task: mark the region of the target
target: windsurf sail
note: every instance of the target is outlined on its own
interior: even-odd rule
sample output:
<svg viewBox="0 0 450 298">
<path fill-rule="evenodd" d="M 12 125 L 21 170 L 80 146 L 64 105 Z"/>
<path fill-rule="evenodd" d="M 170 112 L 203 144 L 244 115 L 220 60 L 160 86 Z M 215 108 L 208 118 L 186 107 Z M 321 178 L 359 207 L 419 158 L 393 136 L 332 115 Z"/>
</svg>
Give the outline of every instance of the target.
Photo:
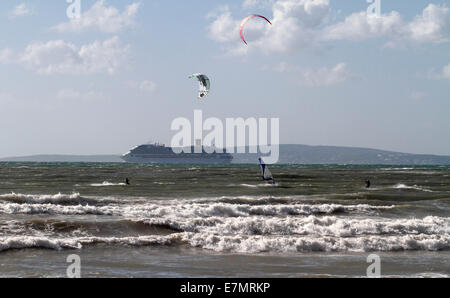
<svg viewBox="0 0 450 298">
<path fill-rule="evenodd" d="M 273 184 L 275 184 L 275 181 L 271 172 L 267 166 L 262 159 L 263 158 L 259 158 L 260 165 L 261 169 L 261 173 L 263 181 L 267 181 Z"/>
</svg>

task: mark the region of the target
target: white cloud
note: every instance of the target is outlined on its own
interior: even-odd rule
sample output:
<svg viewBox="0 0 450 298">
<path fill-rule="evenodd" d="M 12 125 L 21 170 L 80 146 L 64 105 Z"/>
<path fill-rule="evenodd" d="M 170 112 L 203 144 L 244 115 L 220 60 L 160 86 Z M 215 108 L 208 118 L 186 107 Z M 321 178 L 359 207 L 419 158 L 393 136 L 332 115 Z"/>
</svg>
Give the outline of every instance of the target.
<svg viewBox="0 0 450 298">
<path fill-rule="evenodd" d="M 66 74 L 75 75 L 104 73 L 113 74 L 125 64 L 129 48 L 129 46 L 124 46 L 118 37 L 113 37 L 102 42 L 98 41 L 78 47 L 71 43 L 66 42 L 62 40 L 55 40 L 47 42 L 34 42 L 28 45 L 23 53 L 13 56 L 11 51 L 7 49 L 0 52 L 0 64 L 13 63 L 25 66 L 39 74 L 49 75 L 56 74 Z"/>
<path fill-rule="evenodd" d="M 296 25 L 299 25 L 306 28 L 314 28 L 324 23 L 327 19 L 329 15 L 330 9 L 330 0 L 280 0 L 274 3 L 273 10 L 274 22 L 282 22 L 286 20 L 295 21 Z"/>
<path fill-rule="evenodd" d="M 267 27 L 266 32 L 261 40 L 257 44 L 263 51 L 270 52 L 286 52 L 293 49 L 313 47 L 315 43 L 314 38 L 315 32 L 319 26 L 326 23 L 329 15 L 330 7 L 329 0 L 280 0 L 275 3 L 273 7 L 273 26 Z"/>
<path fill-rule="evenodd" d="M 239 21 L 232 18 L 229 8 L 226 6 L 220 9 L 221 13 L 217 14 L 210 14 L 209 18 L 215 16 L 215 19 L 209 27 L 209 34 L 210 38 L 218 42 L 226 42 L 235 41 L 239 40 Z"/>
<path fill-rule="evenodd" d="M 228 53 L 239 55 L 247 54 L 251 51 L 258 51 L 263 53 L 286 52 L 302 49 L 320 49 L 326 46 L 330 41 L 341 40 L 359 41 L 381 37 L 388 38 L 387 47 L 397 47 L 396 42 L 432 43 L 436 44 L 450 41 L 450 28 L 449 9 L 444 5 L 429 4 L 423 11 L 410 22 L 406 22 L 398 12 L 394 11 L 384 14 L 379 17 L 368 16 L 366 11 L 358 12 L 345 17 L 344 21 L 331 24 L 333 19 L 329 0 L 276 0 L 272 6 L 272 16 L 268 15 L 274 26 L 267 25 L 263 22 L 253 21 L 247 24 L 245 33 L 249 42 L 248 47 L 239 41 L 239 31 L 240 19 L 234 19 L 231 11 L 227 8 L 220 13 L 215 15 L 209 28 L 209 35 L 211 39 L 224 44 Z M 243 1 L 244 7 L 250 7 L 254 5 L 260 5 L 266 1 L 250 0 Z"/>
<path fill-rule="evenodd" d="M 398 12 L 391 12 L 390 14 L 386 14 L 379 17 L 368 17 L 366 12 L 358 12 L 346 17 L 344 21 L 327 27 L 323 30 L 321 40 L 347 40 L 358 41 L 366 39 L 388 35 L 392 36 L 401 33 L 398 30 L 404 26 L 402 18 Z"/>
<path fill-rule="evenodd" d="M 429 4 L 427 8 L 424 9 L 423 13 L 415 18 L 408 26 L 408 38 L 415 41 L 424 42 L 440 43 L 449 41 L 450 30 L 450 26 L 449 9 L 444 6 L 438 6 L 433 4 Z"/>
<path fill-rule="evenodd" d="M 420 91 L 412 91 L 410 96 L 411 96 L 412 99 L 417 100 L 421 100 L 426 98 L 427 96 L 428 98 L 428 94 Z"/>
<path fill-rule="evenodd" d="M 32 10 L 30 9 L 26 3 L 22 3 L 18 5 L 11 11 L 11 16 L 15 17 L 19 17 L 26 16 L 32 14 Z"/>
<path fill-rule="evenodd" d="M 323 31 L 321 40 L 348 40 L 357 41 L 380 37 L 387 37 L 396 40 L 403 40 L 415 42 L 421 42 L 440 43 L 449 41 L 448 36 L 450 32 L 448 15 L 450 10 L 446 7 L 433 4 L 429 4 L 423 11 L 421 15 L 416 16 L 411 22 L 405 22 L 402 17 L 398 12 L 394 11 L 388 14 L 384 14 L 379 17 L 368 17 L 366 12 L 353 13 L 342 22 L 328 26 Z"/>
<path fill-rule="evenodd" d="M 353 76 L 345 63 L 340 63 L 335 66 L 331 68 L 324 67 L 316 70 L 309 70 L 301 72 L 301 81 L 305 86 L 313 88 L 316 87 L 321 87 L 335 85 L 343 82 L 347 80 Z"/>
<path fill-rule="evenodd" d="M 150 80 L 146 80 L 138 82 L 134 81 L 128 83 L 128 85 L 129 87 L 134 89 L 146 92 L 151 93 L 155 92 L 157 90 L 158 86 L 156 83 Z"/>
<path fill-rule="evenodd" d="M 121 12 L 116 8 L 112 6 L 107 7 L 105 4 L 105 0 L 98 0 L 90 9 L 83 13 L 80 18 L 71 19 L 69 22 L 60 24 L 54 27 L 53 29 L 59 32 L 81 32 L 89 30 L 98 30 L 107 33 L 117 33 L 123 30 L 123 29 L 134 25 L 134 19 L 140 6 L 140 3 L 133 3 L 127 6 L 123 12 Z"/>
<path fill-rule="evenodd" d="M 61 100 L 80 100 L 85 101 L 102 100 L 106 100 L 107 98 L 102 92 L 92 91 L 83 92 L 73 89 L 61 89 L 57 94 L 57 98 Z"/>
<path fill-rule="evenodd" d="M 450 80 L 450 62 L 449 64 L 441 68 L 433 68 L 428 71 L 426 75 L 426 78 L 430 80 Z M 419 77 L 423 77 L 423 74 L 419 74 Z"/>
<path fill-rule="evenodd" d="M 157 88 L 157 84 L 152 81 L 146 80 L 139 84 L 139 89 L 143 91 L 150 92 L 154 92 Z"/>
<path fill-rule="evenodd" d="M 316 69 L 308 69 L 296 66 L 285 62 L 281 62 L 274 67 L 263 67 L 263 70 L 272 70 L 281 73 L 290 73 L 292 77 L 297 77 L 302 85 L 312 88 L 321 87 L 325 87 L 339 84 L 344 82 L 352 78 L 356 77 L 349 69 L 346 63 L 339 63 L 332 67 L 323 67 Z"/>
<path fill-rule="evenodd" d="M 13 95 L 9 93 L 3 92 L 0 91 L 0 103 L 6 103 L 13 102 L 14 100 L 14 99 Z"/>
<path fill-rule="evenodd" d="M 231 12 L 227 9 L 217 16 L 210 26 L 209 35 L 213 40 L 223 43 L 234 43 L 227 49 L 230 53 L 239 55 L 247 53 L 252 50 L 258 50 L 265 53 L 278 52 L 285 52 L 298 47 L 306 47 L 311 46 L 314 40 L 315 29 L 321 25 L 327 20 L 330 8 L 329 5 L 329 0 L 281 0 L 274 2 L 272 8 L 273 17 L 267 16 L 272 21 L 273 27 L 265 22 L 257 20 L 253 20 L 247 23 L 245 30 L 245 34 L 250 46 L 246 46 L 239 42 L 239 26 L 242 20 L 238 19 L 233 19 Z"/>
<path fill-rule="evenodd" d="M 273 68 L 274 71 L 282 73 L 295 71 L 297 68 L 293 66 L 292 65 L 285 62 L 281 62 Z"/>
<path fill-rule="evenodd" d="M 14 59 L 14 54 L 12 50 L 8 49 L 5 49 L 0 51 L 0 64 L 8 64 L 13 63 Z"/>
<path fill-rule="evenodd" d="M 443 78 L 448 79 L 450 80 L 450 64 L 449 64 L 443 68 L 442 75 Z"/>
<path fill-rule="evenodd" d="M 242 5 L 242 7 L 247 8 L 252 8 L 257 6 L 260 2 L 260 0 L 245 0 Z"/>
<path fill-rule="evenodd" d="M 255 8 L 266 8 L 271 6 L 276 1 L 274 0 L 245 0 L 242 5 L 242 7 L 246 9 Z"/>
</svg>

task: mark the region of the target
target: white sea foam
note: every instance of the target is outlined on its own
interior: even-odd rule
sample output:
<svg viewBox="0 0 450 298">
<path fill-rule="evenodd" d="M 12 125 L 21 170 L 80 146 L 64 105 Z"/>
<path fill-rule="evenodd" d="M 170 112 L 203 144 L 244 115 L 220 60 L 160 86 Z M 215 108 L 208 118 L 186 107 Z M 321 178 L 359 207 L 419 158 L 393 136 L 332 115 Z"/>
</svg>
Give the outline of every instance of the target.
<svg viewBox="0 0 450 298">
<path fill-rule="evenodd" d="M 161 185 L 175 185 L 175 183 L 173 182 L 153 182 L 154 184 Z"/>
<path fill-rule="evenodd" d="M 7 202 L 20 204 L 24 203 L 33 204 L 69 204 L 73 205 L 80 204 L 92 204 L 90 205 L 117 203 L 135 203 L 144 202 L 147 200 L 144 198 L 137 198 L 105 197 L 83 197 L 78 193 L 74 193 L 70 194 L 60 194 L 62 193 L 54 194 L 24 194 L 16 193 L 4 194 L 0 195 L 0 204 Z"/>
<path fill-rule="evenodd" d="M 426 272 L 422 273 L 415 274 L 411 277 L 416 278 L 449 278 L 450 276 L 448 273 L 439 273 L 429 272 Z"/>
<path fill-rule="evenodd" d="M 220 235 L 209 233 L 178 233 L 165 236 L 117 237 L 85 237 L 63 238 L 36 237 L 30 236 L 0 237 L 0 252 L 11 249 L 42 248 L 59 250 L 64 249 L 80 249 L 87 245 L 101 244 L 133 246 L 172 245 L 185 243 L 195 247 L 221 252 L 256 253 L 272 252 L 285 253 L 308 252 L 314 251 L 323 252 L 357 252 L 418 250 L 433 251 L 446 250 L 450 249 L 450 235 L 426 235 L 382 236 L 365 236 L 350 238 L 322 237 L 298 236 L 262 236 Z"/>
<path fill-rule="evenodd" d="M 104 183 L 98 184 L 91 184 L 91 186 L 96 187 L 100 187 L 117 186 L 126 186 L 126 184 L 124 183 L 113 183 L 106 181 L 102 182 Z"/>
<path fill-rule="evenodd" d="M 11 193 L 7 194 L 0 195 L 0 201 L 24 202 L 31 203 L 54 203 L 73 202 L 77 202 L 81 197 L 80 193 L 64 194 L 59 193 L 55 195 L 41 194 L 42 195 L 25 194 L 21 194 Z"/>
<path fill-rule="evenodd" d="M 17 203 L 71 203 L 82 202 L 85 200 L 95 203 L 108 203 L 112 202 L 132 204 L 131 203 L 140 203 L 151 202 L 160 205 L 178 205 L 183 204 L 187 205 L 197 203 L 206 204 L 224 202 L 232 204 L 274 204 L 278 203 L 289 204 L 296 204 L 301 201 L 310 200 L 324 200 L 323 196 L 318 195 L 306 196 L 299 195 L 287 196 L 232 196 L 212 197 L 190 198 L 174 198 L 176 199 L 166 198 L 153 199 L 146 197 L 96 197 L 82 196 L 78 193 L 75 192 L 71 194 L 24 194 L 18 193 L 0 194 L 0 201 L 7 201 Z M 170 182 L 153 182 L 156 184 L 173 184 Z"/>
<path fill-rule="evenodd" d="M 192 246 L 220 252 L 256 253 L 271 252 L 285 253 L 308 252 L 314 251 L 321 252 L 345 252 L 350 251 L 354 252 L 387 251 L 422 250 L 433 251 L 446 250 L 450 249 L 450 236 L 428 235 L 383 236 L 368 236 L 349 238 L 323 237 L 309 237 L 275 236 L 271 237 L 265 236 L 227 236 L 214 234 L 196 233 L 184 233 L 182 239 L 187 242 Z"/>
<path fill-rule="evenodd" d="M 78 206 L 68 206 L 48 204 L 22 204 L 11 203 L 7 204 L 0 204 L 0 212 L 8 214 L 41 214 L 64 215 L 89 215 L 87 214 L 96 215 L 113 215 L 112 213 L 108 214 L 106 209 L 105 211 L 100 207 L 76 205 Z"/>
<path fill-rule="evenodd" d="M 426 192 L 433 192 L 433 191 L 416 185 L 412 186 L 410 186 L 403 184 L 398 184 L 393 187 L 393 188 L 398 189 L 403 189 L 416 190 Z"/>
<path fill-rule="evenodd" d="M 18 234 L 24 234 L 26 230 L 24 226 L 22 225 L 17 224 L 17 222 L 15 221 L 2 221 L 4 222 L 0 222 L 0 236 L 4 236 L 13 234 L 17 235 Z"/>
<path fill-rule="evenodd" d="M 173 241 L 177 239 L 176 235 L 172 236 L 153 236 L 131 237 L 90 237 L 68 238 L 56 238 L 42 237 L 26 236 L 4 237 L 0 237 L 0 252 L 13 249 L 36 248 L 42 248 L 58 250 L 65 249 L 80 249 L 86 245 L 100 244 L 123 245 L 138 246 L 161 245 L 168 245 Z"/>
<path fill-rule="evenodd" d="M 204 198 L 185 200 L 168 199 L 170 200 L 113 198 L 106 204 L 75 204 L 87 200 L 76 193 L 69 195 L 28 195 L 14 194 L 0 195 L 0 214 L 34 214 L 82 216 L 82 221 L 90 215 L 115 216 L 153 226 L 164 226 L 172 229 L 174 233 L 166 236 L 156 235 L 141 237 L 97 237 L 96 232 L 86 230 L 75 233 L 58 233 L 51 230 L 40 233 L 31 229 L 25 230 L 33 236 L 26 236 L 20 233 L 20 228 L 26 226 L 18 220 L 17 226 L 6 224 L 0 227 L 0 251 L 11 249 L 30 248 L 48 248 L 53 249 L 76 248 L 99 243 L 114 245 L 170 245 L 182 242 L 190 246 L 222 252 L 257 253 L 265 252 L 350 251 L 450 250 L 450 218 L 431 216 L 423 218 L 392 218 L 380 217 L 397 206 L 379 206 L 364 204 L 355 205 L 306 203 L 302 196 L 282 197 L 234 197 Z M 101 202 L 105 198 L 88 198 L 94 202 Z"/>
<path fill-rule="evenodd" d="M 306 204 L 284 205 L 249 205 L 245 204 L 239 205 L 235 204 L 223 203 L 199 204 L 200 203 L 188 204 L 166 205 L 155 204 L 125 205 L 110 204 L 106 206 L 92 206 L 86 205 L 69 206 L 49 204 L 28 204 L 4 203 L 0 205 L 0 213 L 13 214 L 50 214 L 73 215 L 93 214 L 98 215 L 111 215 L 133 217 L 161 217 L 170 216 L 187 218 L 198 217 L 211 217 L 215 216 L 226 217 L 243 217 L 256 215 L 269 216 L 303 215 L 320 214 L 329 214 L 347 212 L 372 212 L 380 210 L 392 209 L 394 206 L 347 205 L 329 204 L 322 204 L 312 205 Z"/>
<path fill-rule="evenodd" d="M 418 279 L 425 278 L 449 278 L 450 276 L 450 275 L 445 273 L 431 272 L 424 272 L 422 273 L 411 274 L 403 275 L 387 275 L 383 274 L 382 277 L 385 278 L 416 278 L 414 279 L 420 278 Z"/>
<path fill-rule="evenodd" d="M 249 184 L 241 184 L 239 185 L 245 187 L 250 188 L 260 188 L 271 187 L 275 187 L 279 185 L 277 184 L 262 183 L 260 184 L 255 184 L 257 185 Z"/>
<path fill-rule="evenodd" d="M 320 217 L 316 216 L 300 217 L 274 218 L 265 218 L 254 216 L 252 217 L 228 218 L 213 217 L 209 218 L 178 218 L 172 217 L 145 219 L 141 220 L 145 223 L 153 225 L 164 225 L 176 230 L 200 233 L 210 233 L 218 235 L 305 235 L 323 237 L 325 236 L 346 238 L 364 235 L 419 235 L 423 234 L 430 235 L 450 235 L 450 219 L 430 216 L 423 219 L 399 219 L 395 220 L 383 219 L 349 219 L 332 216 Z"/>
<path fill-rule="evenodd" d="M 381 168 L 378 170 L 383 171 L 408 171 L 413 170 L 416 168 L 411 168 L 406 167 L 402 168 Z"/>
<path fill-rule="evenodd" d="M 3 251 L 13 249 L 36 248 L 43 248 L 59 250 L 63 248 L 81 248 L 76 240 L 70 239 L 52 239 L 45 237 L 19 236 L 21 237 L 0 237 L 0 252 Z"/>
</svg>

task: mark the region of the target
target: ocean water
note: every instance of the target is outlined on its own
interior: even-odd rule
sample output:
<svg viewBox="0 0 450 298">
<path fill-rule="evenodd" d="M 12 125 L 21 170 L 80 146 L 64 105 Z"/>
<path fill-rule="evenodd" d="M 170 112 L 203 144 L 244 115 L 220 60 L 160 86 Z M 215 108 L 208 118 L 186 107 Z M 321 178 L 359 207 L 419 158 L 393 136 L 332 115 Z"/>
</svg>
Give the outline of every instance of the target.
<svg viewBox="0 0 450 298">
<path fill-rule="evenodd" d="M 0 277 L 66 277 L 68 255 L 80 255 L 82 277 L 365 277 L 368 265 L 367 257 L 372 254 L 380 255 L 382 277 L 450 277 L 450 167 L 328 166 L 272 166 L 271 170 L 277 180 L 277 185 L 267 185 L 259 180 L 259 167 L 255 165 L 234 165 L 220 166 L 188 165 L 77 164 L 0 163 Z M 365 188 L 366 179 L 373 181 L 370 189 Z M 131 180 L 132 186 L 124 185 L 125 177 Z"/>
</svg>

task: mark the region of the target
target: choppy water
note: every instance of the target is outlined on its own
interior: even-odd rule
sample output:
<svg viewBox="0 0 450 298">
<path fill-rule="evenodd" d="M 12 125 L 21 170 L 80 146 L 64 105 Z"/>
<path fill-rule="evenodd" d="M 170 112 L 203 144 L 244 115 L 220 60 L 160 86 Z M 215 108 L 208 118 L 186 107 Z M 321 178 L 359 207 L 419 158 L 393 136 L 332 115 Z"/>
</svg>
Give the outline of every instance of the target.
<svg viewBox="0 0 450 298">
<path fill-rule="evenodd" d="M 236 165 L 226 166 L 182 166 L 111 164 L 60 164 L 2 163 L 0 167 L 0 276 L 29 276 L 33 277 L 64 276 L 67 268 L 66 257 L 70 254 L 79 254 L 82 260 L 82 272 L 84 277 L 231 277 L 364 276 L 368 265 L 365 258 L 372 253 L 380 254 L 383 276 L 446 277 L 450 276 L 450 167 L 322 166 L 275 166 L 271 168 L 279 183 L 275 187 L 258 181 L 259 171 L 257 166 Z M 369 178 L 373 187 L 366 190 L 364 182 Z M 123 183 L 127 177 L 131 179 L 131 187 Z"/>
</svg>

